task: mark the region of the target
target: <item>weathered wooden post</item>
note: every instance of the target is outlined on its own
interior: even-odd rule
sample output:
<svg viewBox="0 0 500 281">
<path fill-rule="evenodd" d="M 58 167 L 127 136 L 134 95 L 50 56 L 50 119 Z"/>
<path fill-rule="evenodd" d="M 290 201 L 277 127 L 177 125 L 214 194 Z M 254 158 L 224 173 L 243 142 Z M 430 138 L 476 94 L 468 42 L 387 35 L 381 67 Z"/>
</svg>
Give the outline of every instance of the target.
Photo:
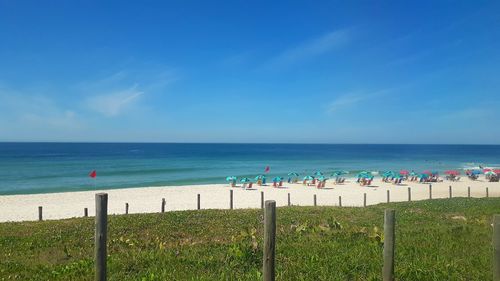
<svg viewBox="0 0 500 281">
<path fill-rule="evenodd" d="M 88 208 L 84 208 L 84 217 L 88 217 Z"/>
<path fill-rule="evenodd" d="M 129 203 L 125 203 L 125 214 L 128 214 L 129 212 Z"/>
<path fill-rule="evenodd" d="M 201 204 L 200 199 L 200 194 L 197 194 L 197 210 L 200 210 L 201 205 L 200 202 Z"/>
<path fill-rule="evenodd" d="M 472 197 L 471 196 L 470 191 L 470 186 L 468 186 L 468 192 L 467 190 L 468 194 L 468 198 Z"/>
<path fill-rule="evenodd" d="M 107 258 L 107 216 L 108 198 L 108 194 L 104 193 L 99 193 L 95 195 L 96 203 L 95 230 L 95 281 L 105 281 L 107 278 L 106 260 Z"/>
<path fill-rule="evenodd" d="M 390 192 L 391 191 L 387 190 L 387 203 L 390 203 Z"/>
<path fill-rule="evenodd" d="M 432 184 L 429 184 L 429 199 L 432 199 Z"/>
<path fill-rule="evenodd" d="M 43 213 L 42 206 L 39 206 L 38 209 L 38 220 L 41 221 L 43 220 L 43 216 L 42 211 Z"/>
<path fill-rule="evenodd" d="M 394 281 L 394 265 L 395 243 L 395 210 L 385 210 L 384 223 L 384 244 L 383 255 L 384 259 L 383 270 L 383 281 Z"/>
<path fill-rule="evenodd" d="M 367 200 L 366 199 L 367 195 L 366 197 L 366 193 L 364 193 L 364 195 L 363 206 L 366 207 Z"/>
<path fill-rule="evenodd" d="M 165 211 L 166 203 L 166 199 L 164 198 L 162 198 L 161 207 L 161 213 L 164 213 Z"/>
<path fill-rule="evenodd" d="M 489 189 L 490 188 L 486 187 L 486 198 L 489 198 Z"/>
<path fill-rule="evenodd" d="M 288 193 L 288 206 L 291 206 L 291 200 L 290 193 Z"/>
<path fill-rule="evenodd" d="M 452 198 L 452 187 L 450 184 L 449 189 L 449 198 Z"/>
<path fill-rule="evenodd" d="M 408 201 L 411 202 L 411 187 L 408 187 Z"/>
<path fill-rule="evenodd" d="M 339 207 L 342 207 L 342 198 L 343 197 L 339 196 Z"/>
<path fill-rule="evenodd" d="M 265 202 L 264 221 L 264 235 L 263 268 L 263 281 L 275 281 L 275 260 L 276 222 L 276 202 L 269 200 Z"/>
<path fill-rule="evenodd" d="M 492 239 L 493 249 L 493 280 L 496 281 L 500 281 L 500 215 L 494 215 L 493 220 L 493 235 Z"/>
<path fill-rule="evenodd" d="M 232 211 L 233 207 L 233 190 L 230 190 L 230 208 Z"/>
<path fill-rule="evenodd" d="M 314 206 L 317 206 L 317 196 L 315 193 L 313 198 Z"/>
<path fill-rule="evenodd" d="M 261 191 L 261 209 L 264 209 L 264 193 L 265 192 Z"/>
</svg>

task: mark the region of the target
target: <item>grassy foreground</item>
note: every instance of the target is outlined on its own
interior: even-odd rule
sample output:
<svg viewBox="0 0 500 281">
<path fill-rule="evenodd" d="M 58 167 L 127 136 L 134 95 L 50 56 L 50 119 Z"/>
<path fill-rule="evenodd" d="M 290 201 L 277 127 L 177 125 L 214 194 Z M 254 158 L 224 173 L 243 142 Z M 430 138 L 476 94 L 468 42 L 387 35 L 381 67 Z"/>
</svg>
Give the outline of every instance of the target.
<svg viewBox="0 0 500 281">
<path fill-rule="evenodd" d="M 383 236 L 383 210 L 389 207 L 397 210 L 396 249 L 396 279 L 401 280 L 492 280 L 491 219 L 493 214 L 500 213 L 500 198 L 472 199 L 457 198 L 406 203 L 383 204 L 365 208 L 308 207 L 293 207 L 277 208 L 277 280 L 381 280 Z M 262 214 L 260 210 L 205 210 L 174 212 L 159 214 L 109 216 L 108 260 L 108 280 L 258 280 L 260 276 L 262 253 Z M 0 280 L 93 280 L 93 242 L 94 218 L 78 218 L 57 221 L 10 223 L 0 223 Z"/>
</svg>

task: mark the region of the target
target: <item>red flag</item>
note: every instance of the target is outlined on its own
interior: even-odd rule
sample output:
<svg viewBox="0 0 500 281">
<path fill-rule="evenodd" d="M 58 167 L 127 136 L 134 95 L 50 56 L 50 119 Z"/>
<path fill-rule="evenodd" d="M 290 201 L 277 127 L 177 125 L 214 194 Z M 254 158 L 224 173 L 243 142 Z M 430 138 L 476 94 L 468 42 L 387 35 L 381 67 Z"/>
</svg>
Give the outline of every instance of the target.
<svg viewBox="0 0 500 281">
<path fill-rule="evenodd" d="M 93 171 L 89 173 L 89 177 L 94 178 L 96 178 L 96 170 L 93 170 Z"/>
<path fill-rule="evenodd" d="M 270 167 L 268 166 L 266 166 L 265 169 L 265 173 L 268 173 L 270 171 Z"/>
</svg>

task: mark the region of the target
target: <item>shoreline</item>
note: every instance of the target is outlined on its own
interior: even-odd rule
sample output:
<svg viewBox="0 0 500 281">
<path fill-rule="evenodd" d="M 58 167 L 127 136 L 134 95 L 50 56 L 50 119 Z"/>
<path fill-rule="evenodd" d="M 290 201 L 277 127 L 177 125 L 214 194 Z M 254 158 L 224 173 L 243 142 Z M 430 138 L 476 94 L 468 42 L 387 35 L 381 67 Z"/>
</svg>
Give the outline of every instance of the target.
<svg viewBox="0 0 500 281">
<path fill-rule="evenodd" d="M 315 193 L 318 206 L 338 206 L 341 195 L 343 207 L 362 207 L 366 192 L 366 204 L 371 205 L 387 202 L 387 189 L 390 193 L 390 202 L 408 201 L 408 187 L 411 187 L 411 197 L 412 201 L 429 199 L 429 183 L 405 182 L 400 185 L 383 182 L 378 178 L 373 181 L 372 186 L 361 186 L 353 180 L 346 181 L 343 185 L 336 185 L 328 180 L 324 189 L 318 189 L 313 186 L 303 186 L 302 183 L 290 184 L 284 183 L 283 187 L 273 189 L 272 184 L 260 187 L 255 184 L 252 189 L 244 190 L 240 187 L 230 188 L 228 184 L 216 184 L 150 187 L 141 187 L 117 189 L 103 189 L 88 191 L 79 191 L 52 193 L 5 195 L 0 195 L 0 222 L 15 221 L 31 221 L 38 220 L 38 206 L 43 206 L 43 220 L 63 219 L 83 216 L 84 208 L 88 208 L 88 216 L 95 216 L 95 194 L 102 192 L 108 193 L 108 214 L 125 214 L 125 203 L 129 203 L 129 213 L 151 213 L 160 212 L 162 198 L 166 199 L 165 211 L 197 210 L 197 195 L 200 194 L 201 209 L 229 209 L 229 190 L 233 190 L 234 208 L 260 208 L 262 190 L 266 200 L 276 200 L 277 206 L 288 206 L 288 193 L 290 193 L 291 205 L 308 206 L 313 206 Z M 467 187 L 470 186 L 471 197 L 486 197 L 486 187 L 490 197 L 500 197 L 500 184 L 496 182 L 488 182 L 482 177 L 475 181 L 463 178 L 458 182 L 447 181 L 432 183 L 432 199 L 449 198 L 449 188 L 451 184 L 453 197 L 467 197 Z"/>
</svg>

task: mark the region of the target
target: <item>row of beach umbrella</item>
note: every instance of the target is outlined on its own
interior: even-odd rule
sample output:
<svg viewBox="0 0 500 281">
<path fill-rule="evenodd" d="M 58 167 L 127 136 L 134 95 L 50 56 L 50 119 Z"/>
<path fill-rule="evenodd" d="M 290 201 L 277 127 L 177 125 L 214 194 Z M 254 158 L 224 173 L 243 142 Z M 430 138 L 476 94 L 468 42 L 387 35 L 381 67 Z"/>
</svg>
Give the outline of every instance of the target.
<svg viewBox="0 0 500 281">
<path fill-rule="evenodd" d="M 421 173 L 417 173 L 413 171 L 403 170 L 398 172 L 390 171 L 385 171 L 377 173 L 381 176 L 385 178 L 394 178 L 398 179 L 404 177 L 412 177 L 427 178 L 437 176 L 439 175 L 439 172 L 430 170 L 426 170 Z M 482 170 L 467 170 L 465 174 L 472 174 L 477 175 L 483 173 L 486 175 L 500 175 L 500 169 L 484 169 Z M 302 178 L 306 181 L 311 181 L 315 179 L 322 181 L 329 179 L 321 172 L 317 171 L 312 175 L 307 175 Z M 362 171 L 357 174 L 357 178 L 372 179 L 374 178 L 374 172 Z M 331 175 L 331 177 L 340 177 L 343 175 L 349 174 L 349 171 L 340 170 L 338 171 L 334 171 Z M 457 176 L 461 173 L 457 170 L 448 170 L 443 173 L 451 176 Z M 238 179 L 234 176 L 227 176 L 226 181 L 235 183 Z M 266 177 L 265 175 L 259 175 L 255 177 L 255 181 L 262 180 L 260 181 L 265 181 Z M 248 183 L 253 181 L 247 177 L 240 178 L 240 182 L 244 183 Z M 299 177 L 299 174 L 295 172 L 291 172 L 287 174 L 287 175 L 296 179 Z M 283 177 L 275 177 L 271 180 L 274 182 L 278 182 L 283 181 Z"/>
</svg>

